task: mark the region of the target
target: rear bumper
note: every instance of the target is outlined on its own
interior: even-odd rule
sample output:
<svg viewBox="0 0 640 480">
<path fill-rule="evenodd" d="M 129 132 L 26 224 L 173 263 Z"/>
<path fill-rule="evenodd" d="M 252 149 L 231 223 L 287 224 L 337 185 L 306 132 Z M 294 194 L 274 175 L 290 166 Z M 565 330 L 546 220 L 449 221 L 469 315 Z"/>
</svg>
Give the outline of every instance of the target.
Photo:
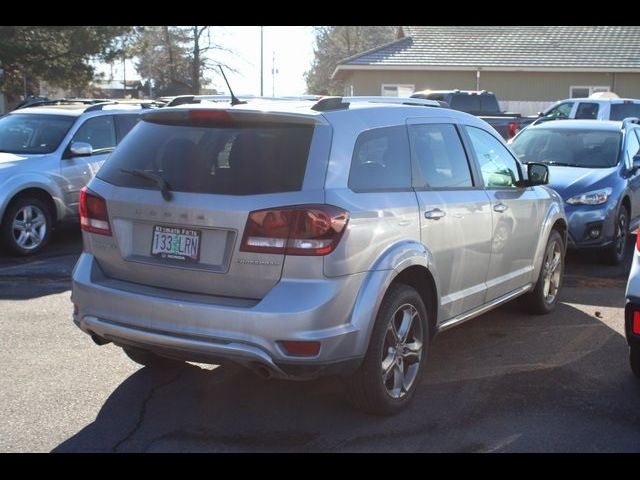
<svg viewBox="0 0 640 480">
<path fill-rule="evenodd" d="M 283 279 L 259 302 L 247 301 L 243 307 L 227 303 L 223 305 L 175 296 L 170 290 L 152 289 L 106 278 L 92 255 L 83 252 L 73 272 L 72 302 L 78 307 L 73 320 L 82 331 L 122 346 L 133 346 L 171 357 L 206 363 L 234 362 L 253 369 L 266 368 L 272 376 L 283 378 L 307 378 L 330 373 L 346 373 L 356 369 L 365 353 L 367 329 L 356 327 L 349 319 L 364 278 L 365 273 L 319 280 Z M 320 353 L 314 357 L 289 356 L 277 343 L 282 340 L 320 341 Z"/>
</svg>

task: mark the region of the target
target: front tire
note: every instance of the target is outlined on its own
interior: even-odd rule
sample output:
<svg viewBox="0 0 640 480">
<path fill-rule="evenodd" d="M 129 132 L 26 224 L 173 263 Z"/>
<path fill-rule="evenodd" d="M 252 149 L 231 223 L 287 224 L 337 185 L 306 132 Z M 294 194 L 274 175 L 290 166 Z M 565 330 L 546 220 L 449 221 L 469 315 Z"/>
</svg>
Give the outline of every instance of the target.
<svg viewBox="0 0 640 480">
<path fill-rule="evenodd" d="M 347 391 L 347 398 L 356 407 L 368 413 L 379 415 L 389 415 L 397 413 L 406 407 L 414 395 L 426 356 L 430 336 L 427 311 L 421 297 L 414 288 L 403 284 L 395 284 L 390 287 L 385 296 L 378 312 L 367 353 L 361 366 L 350 379 Z"/>
<path fill-rule="evenodd" d="M 640 346 L 635 346 L 630 347 L 630 355 L 629 360 L 631 369 L 635 376 L 640 380 Z"/>
<path fill-rule="evenodd" d="M 614 232 L 614 241 L 610 246 L 606 248 L 606 254 L 605 259 L 608 264 L 613 265 L 620 265 L 624 260 L 626 254 L 629 235 L 628 236 L 629 220 L 629 214 L 626 207 L 622 206 L 619 211 L 616 220 Z"/>
<path fill-rule="evenodd" d="M 554 309 L 557 302 L 561 286 L 564 267 L 565 248 L 561 235 L 557 230 L 552 230 L 545 248 L 543 262 L 538 280 L 533 290 L 524 296 L 525 303 L 530 313 L 537 314 L 548 314 Z"/>
<path fill-rule="evenodd" d="M 139 364 L 154 369 L 168 369 L 177 368 L 183 366 L 184 362 L 163 357 L 155 354 L 149 351 L 130 347 L 124 348 L 123 346 L 123 350 L 130 359 Z"/>
<path fill-rule="evenodd" d="M 50 239 L 53 225 L 51 209 L 47 203 L 39 198 L 26 196 L 17 199 L 12 202 L 4 215 L 0 234 L 4 243 L 12 253 L 23 256 L 32 255 L 43 249 Z"/>
</svg>

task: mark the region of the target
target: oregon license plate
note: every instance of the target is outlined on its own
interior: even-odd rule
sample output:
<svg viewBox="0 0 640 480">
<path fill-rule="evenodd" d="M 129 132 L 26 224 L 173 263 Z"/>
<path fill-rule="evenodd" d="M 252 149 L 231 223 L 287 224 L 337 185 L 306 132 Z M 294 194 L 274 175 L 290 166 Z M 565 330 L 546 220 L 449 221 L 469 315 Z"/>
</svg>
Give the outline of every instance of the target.
<svg viewBox="0 0 640 480">
<path fill-rule="evenodd" d="M 154 225 L 151 249 L 151 255 L 163 258 L 184 261 L 198 261 L 201 235 L 201 231 L 185 228 Z"/>
</svg>

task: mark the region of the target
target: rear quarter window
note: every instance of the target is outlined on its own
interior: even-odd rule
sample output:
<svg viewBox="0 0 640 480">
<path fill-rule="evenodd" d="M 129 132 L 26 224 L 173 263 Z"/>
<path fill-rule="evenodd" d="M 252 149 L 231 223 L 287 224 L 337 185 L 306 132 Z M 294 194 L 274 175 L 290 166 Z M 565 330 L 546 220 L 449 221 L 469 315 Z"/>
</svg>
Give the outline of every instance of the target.
<svg viewBox="0 0 640 480">
<path fill-rule="evenodd" d="M 234 195 L 249 195 L 298 191 L 302 189 L 314 126 L 278 123 L 250 124 L 237 124 L 232 126 L 208 127 L 184 125 L 168 125 L 143 121 L 126 137 L 97 174 L 98 178 L 118 186 L 153 189 L 157 187 L 143 179 L 124 173 L 122 169 L 132 170 L 137 169 L 160 175 L 169 185 L 172 191 Z"/>
</svg>

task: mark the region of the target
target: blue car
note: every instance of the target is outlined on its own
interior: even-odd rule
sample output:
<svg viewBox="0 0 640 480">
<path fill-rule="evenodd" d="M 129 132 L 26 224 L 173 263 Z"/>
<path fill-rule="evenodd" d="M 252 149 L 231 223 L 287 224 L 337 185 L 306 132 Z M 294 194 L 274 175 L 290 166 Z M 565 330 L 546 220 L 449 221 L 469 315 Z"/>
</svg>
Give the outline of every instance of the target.
<svg viewBox="0 0 640 480">
<path fill-rule="evenodd" d="M 615 265 L 623 262 L 628 244 L 628 234 L 640 224 L 640 119 L 630 118 L 622 121 L 574 120 L 557 120 L 530 126 L 514 138 L 510 145 L 523 163 L 547 163 L 549 170 L 549 186 L 558 192 L 565 202 L 565 210 L 569 225 L 568 246 L 572 248 L 596 248 L 602 250 L 608 262 Z"/>
</svg>

